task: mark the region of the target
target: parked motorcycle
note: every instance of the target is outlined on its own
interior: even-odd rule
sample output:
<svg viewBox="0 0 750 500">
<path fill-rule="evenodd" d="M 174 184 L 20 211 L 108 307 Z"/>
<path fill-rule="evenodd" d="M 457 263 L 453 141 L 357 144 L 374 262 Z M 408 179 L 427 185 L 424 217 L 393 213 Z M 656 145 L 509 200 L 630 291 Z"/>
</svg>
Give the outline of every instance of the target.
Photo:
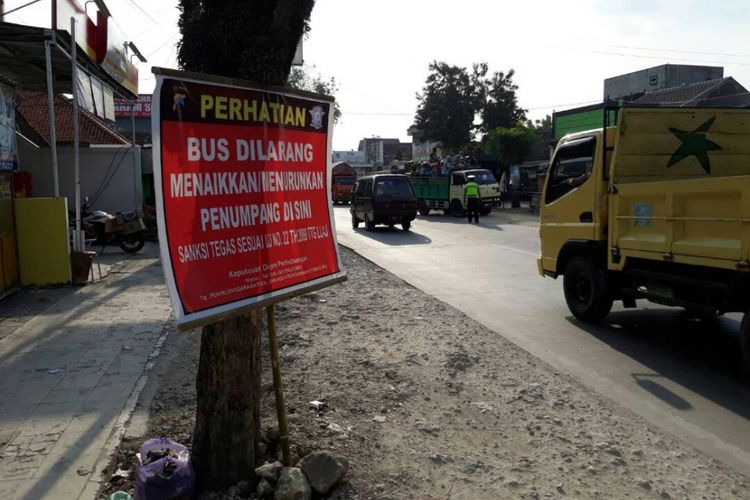
<svg viewBox="0 0 750 500">
<path fill-rule="evenodd" d="M 96 245 L 104 246 L 110 244 L 116 244 L 124 251 L 130 253 L 137 253 L 145 246 L 145 226 L 139 211 L 135 210 L 126 212 L 121 212 L 116 215 L 112 215 L 102 210 L 90 210 L 85 203 L 81 209 L 81 227 L 84 231 L 86 239 L 92 241 Z M 71 226 L 74 226 L 74 217 L 71 217 Z"/>
</svg>

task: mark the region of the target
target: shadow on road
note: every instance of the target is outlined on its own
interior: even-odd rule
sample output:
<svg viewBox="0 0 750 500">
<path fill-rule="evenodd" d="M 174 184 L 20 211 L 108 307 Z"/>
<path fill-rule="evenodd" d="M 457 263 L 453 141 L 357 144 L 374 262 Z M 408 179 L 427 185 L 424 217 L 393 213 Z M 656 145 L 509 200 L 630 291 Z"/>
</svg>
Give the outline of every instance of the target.
<svg viewBox="0 0 750 500">
<path fill-rule="evenodd" d="M 699 320 L 686 311 L 675 309 L 640 309 L 636 310 L 612 312 L 602 325 L 592 325 L 568 316 L 568 321 L 615 349 L 651 369 L 653 373 L 633 373 L 632 376 L 640 387 L 654 396 L 679 410 L 692 410 L 691 404 L 656 381 L 660 379 L 672 381 L 745 418 L 750 420 L 750 386 L 747 382 L 743 369 L 738 336 L 740 322 L 734 315 Z"/>
<path fill-rule="evenodd" d="M 480 216 L 480 225 L 492 229 L 503 230 L 502 226 L 510 225 L 515 226 L 524 225 L 522 220 L 515 220 L 509 215 L 505 214 L 501 211 L 494 211 L 485 216 Z M 436 212 L 431 212 L 428 216 L 420 215 L 417 216 L 417 220 L 424 220 L 431 223 L 446 224 L 468 224 L 467 220 L 465 216 L 460 217 L 444 214 L 439 210 Z"/>
<path fill-rule="evenodd" d="M 500 231 L 504 230 L 502 226 L 504 223 L 499 221 L 495 218 L 488 217 L 480 217 L 479 224 L 473 223 L 469 223 L 465 217 L 457 217 L 448 215 L 424 216 L 419 215 L 416 220 L 422 220 L 430 223 L 459 225 L 471 225 L 487 229 Z M 506 225 L 511 223 L 505 223 Z"/>
<path fill-rule="evenodd" d="M 676 409 L 681 410 L 689 410 L 693 409 L 693 405 L 686 400 L 660 384 L 654 379 L 663 377 L 653 374 L 646 374 L 634 373 L 632 376 L 638 385 L 643 389 L 649 392 L 656 397 Z"/>
<path fill-rule="evenodd" d="M 386 227 L 376 226 L 373 231 L 367 231 L 363 228 L 354 229 L 355 234 L 361 235 L 391 246 L 416 245 L 430 244 L 433 240 L 412 230 L 408 231 L 404 231 L 399 227 Z"/>
</svg>

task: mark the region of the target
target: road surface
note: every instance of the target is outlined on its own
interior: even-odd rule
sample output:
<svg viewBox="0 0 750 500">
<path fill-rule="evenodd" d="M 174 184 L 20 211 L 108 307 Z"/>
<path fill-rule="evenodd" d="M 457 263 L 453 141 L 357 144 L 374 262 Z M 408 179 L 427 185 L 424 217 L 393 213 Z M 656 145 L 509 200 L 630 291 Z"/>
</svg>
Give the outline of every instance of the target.
<svg viewBox="0 0 750 500">
<path fill-rule="evenodd" d="M 650 422 L 693 445 L 746 475 L 750 475 L 750 385 L 742 377 L 737 335 L 740 319 L 739 315 L 728 315 L 717 320 L 699 321 L 681 309 L 661 307 L 647 302 L 639 302 L 639 309 L 624 310 L 616 306 L 603 325 L 597 326 L 579 322 L 569 312 L 564 301 L 560 280 L 543 279 L 537 274 L 536 261 L 539 251 L 538 228 L 533 224 L 514 224 L 499 210 L 481 220 L 479 225 L 436 213 L 413 221 L 411 232 L 379 226 L 372 232 L 352 228 L 348 207 L 336 206 L 334 210 L 338 241 L 413 285 L 460 310 L 557 369 L 571 374 L 587 386 L 613 399 Z"/>
</svg>

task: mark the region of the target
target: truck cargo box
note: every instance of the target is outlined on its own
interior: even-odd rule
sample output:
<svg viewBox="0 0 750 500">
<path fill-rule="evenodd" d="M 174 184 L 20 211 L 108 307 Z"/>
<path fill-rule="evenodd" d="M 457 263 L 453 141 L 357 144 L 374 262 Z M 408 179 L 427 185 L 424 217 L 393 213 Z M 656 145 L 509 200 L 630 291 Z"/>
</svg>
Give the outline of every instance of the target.
<svg viewBox="0 0 750 500">
<path fill-rule="evenodd" d="M 748 270 L 750 258 L 750 113 L 746 110 L 712 109 L 625 109 L 620 112 L 613 156 L 609 175 L 610 247 L 621 256 L 620 266 L 624 266 L 629 258 L 640 258 L 728 269 Z"/>
</svg>

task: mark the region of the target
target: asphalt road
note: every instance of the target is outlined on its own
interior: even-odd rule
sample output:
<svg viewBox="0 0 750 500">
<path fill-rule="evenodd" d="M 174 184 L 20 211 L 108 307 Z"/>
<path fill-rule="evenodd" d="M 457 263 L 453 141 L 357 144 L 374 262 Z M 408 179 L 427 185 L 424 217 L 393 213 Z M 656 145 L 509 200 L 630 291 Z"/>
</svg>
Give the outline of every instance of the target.
<svg viewBox="0 0 750 500">
<path fill-rule="evenodd" d="M 569 313 L 563 297 L 561 280 L 543 279 L 537 273 L 536 264 L 539 248 L 537 226 L 510 223 L 500 210 L 481 220 L 479 225 L 437 213 L 414 220 L 411 232 L 379 226 L 372 232 L 352 228 L 348 207 L 336 206 L 334 211 L 339 242 L 420 289 L 455 307 L 555 368 L 571 374 L 587 386 L 612 399 L 659 427 L 704 451 L 744 474 L 750 475 L 750 382 L 743 377 L 737 337 L 740 315 L 730 315 L 714 320 L 697 320 L 681 309 L 661 307 L 647 302 L 639 302 L 639 309 L 624 310 L 617 305 L 602 326 L 579 322 Z"/>
</svg>

